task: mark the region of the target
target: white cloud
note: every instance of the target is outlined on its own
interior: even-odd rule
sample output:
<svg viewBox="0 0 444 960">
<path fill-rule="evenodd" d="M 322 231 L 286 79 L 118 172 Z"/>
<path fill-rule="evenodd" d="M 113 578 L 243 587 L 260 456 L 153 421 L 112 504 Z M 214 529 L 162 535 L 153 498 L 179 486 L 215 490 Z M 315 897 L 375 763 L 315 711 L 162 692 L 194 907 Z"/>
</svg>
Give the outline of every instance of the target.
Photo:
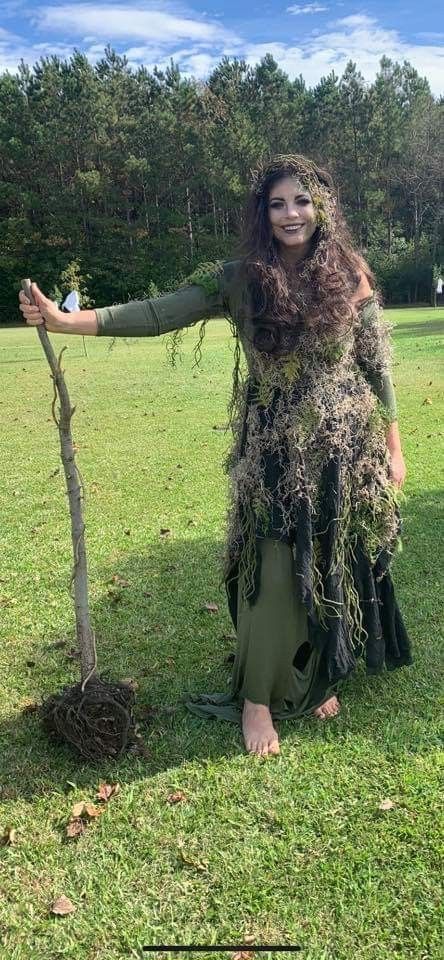
<svg viewBox="0 0 444 960">
<path fill-rule="evenodd" d="M 384 55 L 397 62 L 409 61 L 418 71 L 421 76 L 427 77 L 433 92 L 437 95 L 444 91 L 444 49 L 438 46 L 413 44 L 402 40 L 397 31 L 385 29 L 379 25 L 376 19 L 363 15 L 353 15 L 332 22 L 327 29 L 316 35 L 311 35 L 297 45 L 279 43 L 246 45 L 246 59 L 252 66 L 267 52 L 271 52 L 282 70 L 292 78 L 302 74 L 308 86 L 312 86 L 333 69 L 340 76 L 349 60 L 353 60 L 367 81 L 372 81 L 378 71 L 380 59 Z"/>
<path fill-rule="evenodd" d="M 107 42 L 126 55 L 131 66 L 145 65 L 150 70 L 156 65 L 163 70 L 173 57 L 185 75 L 204 79 L 219 62 L 223 55 L 244 57 L 253 66 L 267 53 L 271 53 L 283 71 L 292 79 L 302 74 L 308 87 L 313 86 L 333 69 L 340 76 L 350 58 L 354 61 L 366 80 L 371 83 L 378 71 L 382 54 L 400 63 L 407 59 L 428 80 L 434 93 L 438 95 L 444 92 L 444 52 L 437 35 L 423 35 L 430 42 L 422 44 L 404 40 L 399 31 L 383 27 L 376 18 L 360 13 L 333 20 L 315 31 L 299 32 L 296 44 L 273 40 L 270 25 L 270 40 L 265 43 L 253 43 L 209 17 L 202 21 L 197 12 L 173 2 L 154 0 L 148 5 L 141 0 L 134 0 L 134 5 L 99 1 L 34 8 L 33 43 L 27 43 L 26 39 L 0 28 L 0 70 L 16 71 L 20 58 L 33 64 L 44 54 L 58 53 L 62 57 L 68 58 L 75 47 L 84 51 L 92 63 L 101 58 Z M 315 2 L 300 8 L 319 6 Z"/>
<path fill-rule="evenodd" d="M 329 8 L 316 3 L 312 3 L 303 6 L 299 5 L 293 5 L 286 8 L 286 12 L 293 15 L 312 14 L 325 11 Z"/>
<path fill-rule="evenodd" d="M 75 37 L 82 37 L 86 34 L 92 34 L 97 38 L 103 38 L 105 42 L 135 38 L 147 41 L 175 42 L 183 39 L 211 42 L 229 38 L 230 32 L 217 23 L 202 22 L 197 16 L 181 16 L 162 9 L 160 2 L 158 8 L 135 4 L 134 6 L 103 3 L 77 3 L 40 7 L 35 11 L 34 22 L 38 30 L 60 31 Z"/>
</svg>

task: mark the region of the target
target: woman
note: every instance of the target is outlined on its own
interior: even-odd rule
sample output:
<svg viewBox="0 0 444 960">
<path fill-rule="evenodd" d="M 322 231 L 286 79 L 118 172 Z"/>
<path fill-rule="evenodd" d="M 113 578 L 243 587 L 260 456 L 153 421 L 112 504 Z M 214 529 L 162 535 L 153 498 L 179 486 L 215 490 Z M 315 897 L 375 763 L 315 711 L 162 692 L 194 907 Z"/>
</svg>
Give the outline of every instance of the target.
<svg viewBox="0 0 444 960">
<path fill-rule="evenodd" d="M 338 688 L 363 654 L 368 673 L 411 663 L 410 644 L 395 598 L 389 568 L 392 555 L 401 542 L 398 491 L 405 479 L 391 371 L 390 327 L 381 314 L 370 268 L 352 246 L 330 175 L 303 156 L 278 156 L 254 175 L 246 214 L 244 235 L 238 259 L 198 269 L 178 292 L 159 298 L 65 315 L 34 286 L 35 307 L 20 293 L 20 307 L 29 325 L 45 322 L 51 332 L 117 336 L 156 335 L 174 330 L 174 348 L 181 329 L 203 319 L 198 347 L 202 341 L 207 317 L 228 316 L 236 340 L 233 392 L 229 407 L 235 442 L 226 463 L 231 492 L 223 573 L 230 613 L 238 635 L 230 693 L 192 695 L 185 704 L 197 716 L 216 716 L 241 724 L 247 751 L 262 755 L 279 753 L 279 737 L 272 721 L 312 714 L 323 720 L 339 713 Z M 240 344 L 246 360 L 246 376 L 240 368 Z"/>
</svg>

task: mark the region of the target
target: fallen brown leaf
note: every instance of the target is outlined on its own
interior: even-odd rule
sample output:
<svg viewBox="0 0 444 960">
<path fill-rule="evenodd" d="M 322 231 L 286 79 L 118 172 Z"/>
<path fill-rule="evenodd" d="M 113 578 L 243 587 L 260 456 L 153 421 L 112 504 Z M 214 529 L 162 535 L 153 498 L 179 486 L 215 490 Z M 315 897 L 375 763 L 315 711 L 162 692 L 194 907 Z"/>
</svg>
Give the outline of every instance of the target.
<svg viewBox="0 0 444 960">
<path fill-rule="evenodd" d="M 167 801 L 172 804 L 177 803 L 183 801 L 187 799 L 185 794 L 180 790 L 167 795 Z"/>
<path fill-rule="evenodd" d="M 85 824 L 84 820 L 80 817 L 71 818 L 66 827 L 66 836 L 70 839 L 76 839 L 80 836 L 85 832 Z"/>
<path fill-rule="evenodd" d="M 109 801 L 112 797 L 118 794 L 120 790 L 120 785 L 117 783 L 109 784 L 100 782 L 96 795 L 96 799 L 105 802 Z"/>
<path fill-rule="evenodd" d="M 380 804 L 379 805 L 379 809 L 382 810 L 389 810 L 394 808 L 395 804 L 391 799 L 387 798 L 387 799 L 382 800 Z"/>
<path fill-rule="evenodd" d="M 74 805 L 72 809 L 72 813 L 71 814 L 72 818 L 77 818 L 81 817 L 85 810 L 85 803 L 86 802 L 82 801 L 75 804 Z"/>
<path fill-rule="evenodd" d="M 50 912 L 56 915 L 64 916 L 75 912 L 76 908 L 70 899 L 63 895 L 55 900 L 50 908 Z"/>
<path fill-rule="evenodd" d="M 103 808 L 99 808 L 93 804 L 89 802 L 85 804 L 85 808 L 84 813 L 91 819 L 97 818 L 97 817 L 101 816 L 104 811 Z"/>
<path fill-rule="evenodd" d="M 432 400 L 429 398 L 425 398 L 423 401 L 422 405 L 432 405 Z"/>
<path fill-rule="evenodd" d="M 6 827 L 0 841 L 0 845 L 5 846 L 10 846 L 15 845 L 16 841 L 17 833 L 16 829 L 12 827 Z"/>
<path fill-rule="evenodd" d="M 119 586 L 123 588 L 128 586 L 130 585 L 129 581 L 123 578 L 118 574 L 114 574 L 110 579 L 110 581 Z"/>
<path fill-rule="evenodd" d="M 24 703 L 22 710 L 22 714 L 26 715 L 37 712 L 39 708 L 39 704 L 35 701 L 29 701 Z"/>
<path fill-rule="evenodd" d="M 206 602 L 203 607 L 203 608 L 212 613 L 217 613 L 219 609 L 218 605 L 216 603 L 210 602 Z"/>
</svg>

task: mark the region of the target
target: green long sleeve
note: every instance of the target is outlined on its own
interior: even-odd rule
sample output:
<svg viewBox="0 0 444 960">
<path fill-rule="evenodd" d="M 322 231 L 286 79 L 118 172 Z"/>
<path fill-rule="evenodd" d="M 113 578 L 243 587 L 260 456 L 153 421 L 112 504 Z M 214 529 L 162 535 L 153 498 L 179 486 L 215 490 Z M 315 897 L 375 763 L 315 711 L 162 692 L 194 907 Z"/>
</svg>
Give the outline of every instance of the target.
<svg viewBox="0 0 444 960">
<path fill-rule="evenodd" d="M 380 376 L 376 375 L 367 375 L 367 379 L 375 394 L 386 409 L 391 422 L 398 419 L 396 397 L 391 373 L 387 373 Z"/>
<path fill-rule="evenodd" d="M 390 422 L 397 420 L 397 405 L 391 370 L 393 358 L 393 349 L 391 337 L 392 325 L 384 318 L 382 310 L 374 296 L 366 302 L 358 313 L 358 321 L 355 342 L 355 351 L 357 363 L 372 389 L 386 410 Z"/>
<path fill-rule="evenodd" d="M 95 309 L 98 325 L 97 336 L 128 337 L 156 336 L 193 325 L 201 320 L 226 316 L 230 289 L 239 261 L 234 260 L 201 265 L 177 291 L 158 297 Z"/>
<path fill-rule="evenodd" d="M 219 294 L 208 294 L 202 286 L 194 284 L 179 289 L 173 293 L 160 297 L 95 309 L 98 325 L 98 336 L 127 337 L 157 336 L 178 329 L 186 327 L 211 316 L 223 315 L 222 305 Z"/>
</svg>

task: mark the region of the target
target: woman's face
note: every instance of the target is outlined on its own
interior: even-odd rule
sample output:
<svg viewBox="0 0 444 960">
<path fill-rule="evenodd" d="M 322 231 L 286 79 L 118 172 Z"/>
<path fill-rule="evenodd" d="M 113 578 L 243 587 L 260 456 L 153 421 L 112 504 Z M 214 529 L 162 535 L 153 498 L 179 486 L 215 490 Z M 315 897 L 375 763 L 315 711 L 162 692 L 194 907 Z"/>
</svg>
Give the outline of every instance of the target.
<svg viewBox="0 0 444 960">
<path fill-rule="evenodd" d="M 285 176 L 274 183 L 270 190 L 268 201 L 268 214 L 273 236 L 278 244 L 282 254 L 288 258 L 297 260 L 304 256 L 309 251 L 311 238 L 316 230 L 316 214 L 310 194 L 297 178 L 290 176 Z"/>
</svg>

